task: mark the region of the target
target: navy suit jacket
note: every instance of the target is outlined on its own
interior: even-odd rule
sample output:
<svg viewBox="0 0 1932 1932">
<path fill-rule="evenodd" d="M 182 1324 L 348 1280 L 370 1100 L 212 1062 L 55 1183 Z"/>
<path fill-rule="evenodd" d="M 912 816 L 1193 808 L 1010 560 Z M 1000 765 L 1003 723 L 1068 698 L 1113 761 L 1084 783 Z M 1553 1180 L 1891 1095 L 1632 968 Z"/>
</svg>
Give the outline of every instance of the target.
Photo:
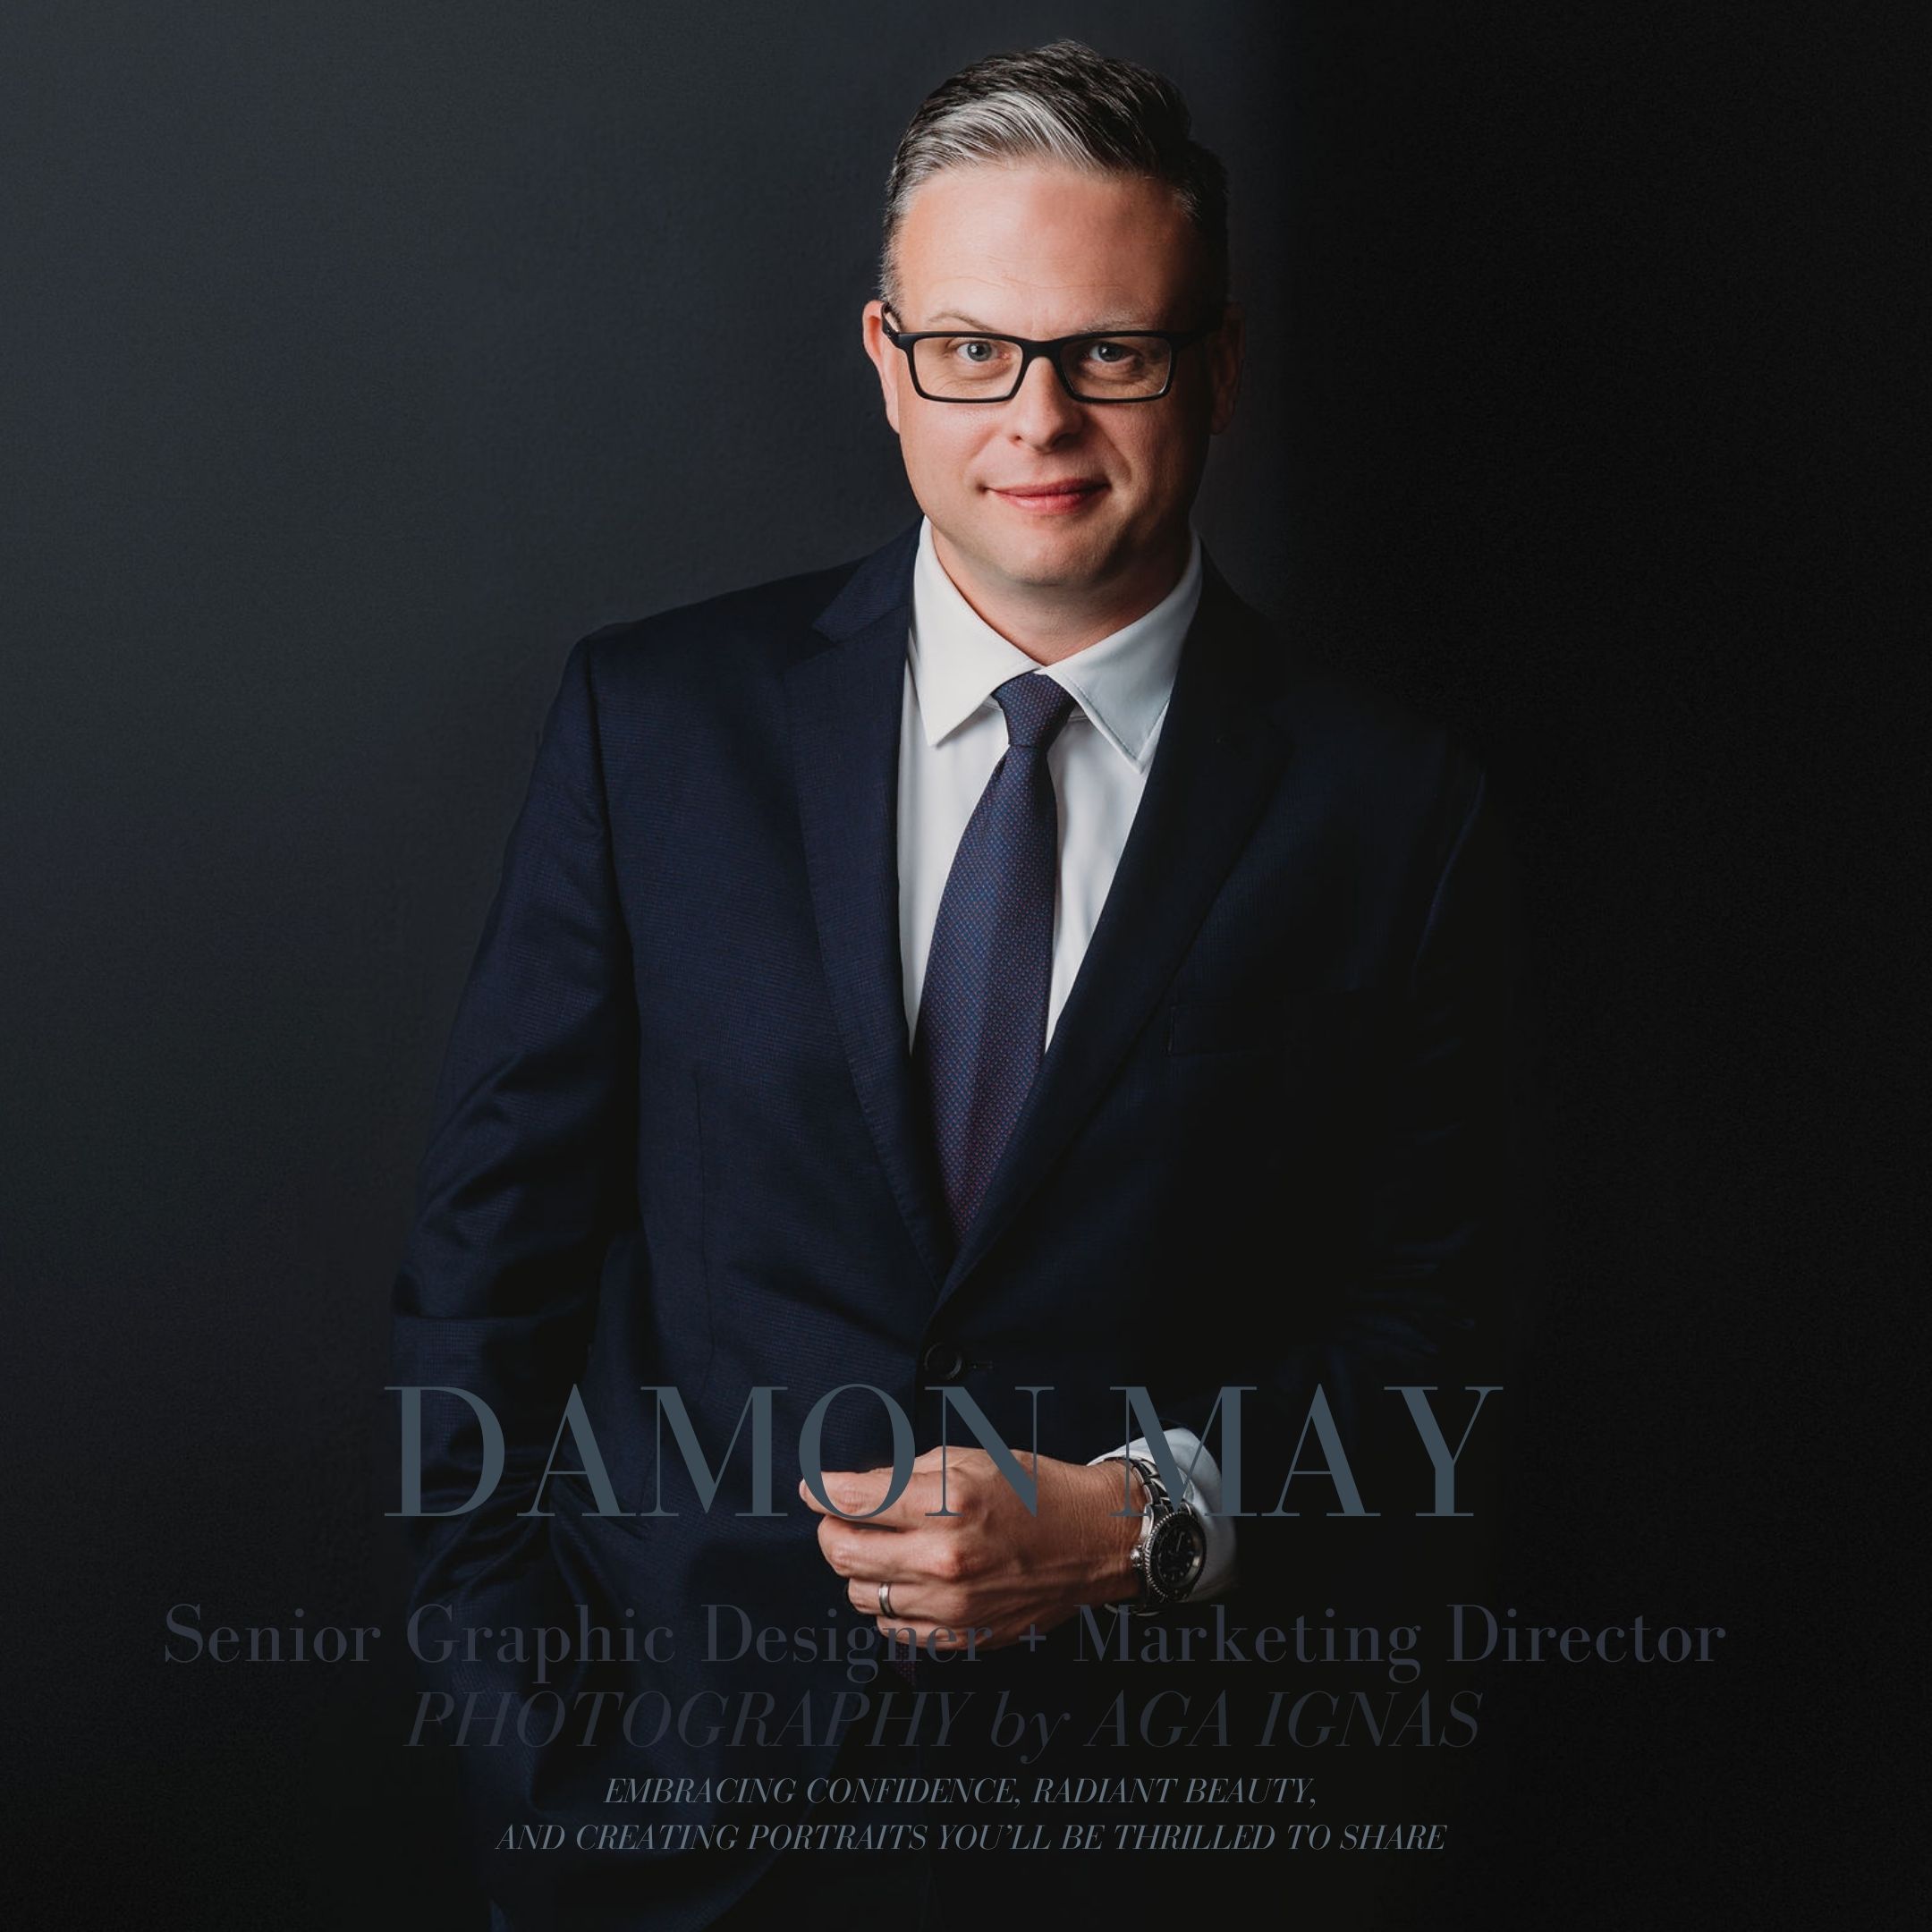
<svg viewBox="0 0 1932 1932">
<path fill-rule="evenodd" d="M 910 1064 L 897 938 L 896 771 L 916 524 L 863 560 L 597 631 L 571 652 L 453 1032 L 395 1306 L 395 1381 L 471 1390 L 503 1419 L 508 1470 L 490 1504 L 421 1525 L 416 1601 L 487 1625 L 568 1619 L 576 1602 L 681 1630 L 681 1656 L 652 1674 L 672 1698 L 762 1680 L 755 1658 L 726 1671 L 697 1661 L 704 1604 L 732 1603 L 759 1624 L 857 1623 L 796 1500 L 798 1422 L 818 1396 L 845 1383 L 887 1390 L 913 1419 L 919 1449 L 938 1442 L 940 1384 L 962 1384 L 1014 1445 L 1037 1442 L 1041 1453 L 1083 1461 L 1123 1438 L 1122 1385 L 1148 1387 L 1165 1421 L 1206 1430 L 1216 1390 L 1243 1385 L 1243 1507 L 1274 1510 L 1318 1382 L 1352 1445 L 1383 1428 L 1405 1432 L 1417 1510 L 1428 1507 L 1428 1467 L 1390 1384 L 1481 1380 L 1498 1294 L 1509 1098 L 1507 906 L 1482 775 L 1451 735 L 1326 674 L 1236 596 L 1211 559 L 1142 801 L 1089 951 L 979 1213 L 955 1248 Z M 751 1516 L 747 1428 L 708 1512 L 699 1508 L 640 1388 L 675 1385 L 715 1467 L 755 1385 L 776 1385 L 776 1518 Z M 1297 1479 L 1301 1516 L 1240 1522 L 1241 1596 L 1252 1610 L 1292 1597 L 1307 1517 L 1335 1507 L 1333 1490 Z M 662 1474 L 668 1515 L 597 1520 L 583 1480 L 553 1476 L 538 1517 L 524 1512 L 576 1385 L 624 1510 L 649 1511 Z M 428 1507 L 453 1507 L 475 1485 L 479 1439 L 462 1403 L 428 1397 L 423 1474 Z M 882 1405 L 848 1394 L 826 1422 L 826 1467 L 879 1466 L 893 1450 Z M 470 1763 L 498 1803 L 572 1815 L 539 1766 Z M 665 1878 L 655 1923 L 701 1922 L 708 1878 Z M 456 1691 L 499 1684 L 515 1674 L 475 1659 L 436 1675 Z M 788 1705 L 804 1678 L 770 1674 Z"/>
</svg>

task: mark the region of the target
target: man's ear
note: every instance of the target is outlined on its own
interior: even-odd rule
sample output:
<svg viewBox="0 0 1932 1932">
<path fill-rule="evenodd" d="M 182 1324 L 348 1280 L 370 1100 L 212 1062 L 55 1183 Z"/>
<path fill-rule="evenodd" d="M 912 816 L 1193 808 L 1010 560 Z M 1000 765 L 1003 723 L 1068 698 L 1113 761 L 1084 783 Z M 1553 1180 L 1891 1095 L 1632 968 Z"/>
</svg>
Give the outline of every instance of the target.
<svg viewBox="0 0 1932 1932">
<path fill-rule="evenodd" d="M 879 379 L 886 418 L 895 435 L 899 433 L 898 405 L 898 365 L 901 354 L 886 338 L 883 332 L 883 303 L 876 299 L 865 304 L 861 317 L 862 343 L 869 358 L 872 360 Z"/>
<path fill-rule="evenodd" d="M 1225 429 L 1233 415 L 1240 386 L 1243 343 L 1243 315 L 1239 304 L 1231 302 L 1225 308 L 1221 326 L 1208 340 L 1212 394 L 1211 433 L 1218 434 Z"/>
</svg>

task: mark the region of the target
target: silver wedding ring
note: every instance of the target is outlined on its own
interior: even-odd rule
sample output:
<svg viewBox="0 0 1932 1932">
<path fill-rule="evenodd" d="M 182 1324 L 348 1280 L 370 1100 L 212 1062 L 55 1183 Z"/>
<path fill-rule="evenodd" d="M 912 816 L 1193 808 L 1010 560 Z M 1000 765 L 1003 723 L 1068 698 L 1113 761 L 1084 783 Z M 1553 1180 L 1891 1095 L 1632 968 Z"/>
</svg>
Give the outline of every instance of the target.
<svg viewBox="0 0 1932 1932">
<path fill-rule="evenodd" d="M 890 1597 L 891 1584 L 886 1581 L 881 1581 L 877 1587 L 877 1597 L 879 1614 L 889 1619 L 894 1614 L 892 1607 Z"/>
</svg>

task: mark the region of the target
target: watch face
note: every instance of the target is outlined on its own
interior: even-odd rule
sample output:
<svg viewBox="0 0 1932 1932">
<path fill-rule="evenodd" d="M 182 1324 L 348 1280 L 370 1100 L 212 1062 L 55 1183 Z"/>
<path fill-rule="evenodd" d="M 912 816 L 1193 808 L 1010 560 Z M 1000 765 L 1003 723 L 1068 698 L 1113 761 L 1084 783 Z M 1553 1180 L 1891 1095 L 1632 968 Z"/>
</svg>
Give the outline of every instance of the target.
<svg viewBox="0 0 1932 1932">
<path fill-rule="evenodd" d="M 1178 1510 L 1157 1525 L 1148 1553 L 1148 1572 L 1154 1593 L 1163 1600 L 1185 1597 L 1199 1579 L 1205 1558 L 1205 1539 L 1200 1525 L 1190 1511 Z"/>
</svg>

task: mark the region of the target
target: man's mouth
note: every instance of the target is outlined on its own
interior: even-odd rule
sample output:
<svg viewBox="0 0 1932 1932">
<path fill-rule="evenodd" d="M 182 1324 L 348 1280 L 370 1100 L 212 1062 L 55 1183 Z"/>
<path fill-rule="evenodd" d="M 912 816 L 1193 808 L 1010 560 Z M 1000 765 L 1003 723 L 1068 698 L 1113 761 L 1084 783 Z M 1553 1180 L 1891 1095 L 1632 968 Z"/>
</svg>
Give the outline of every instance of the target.
<svg viewBox="0 0 1932 1932">
<path fill-rule="evenodd" d="M 1063 513 L 1080 509 L 1107 487 L 1102 479 L 1089 478 L 1065 478 L 1033 485 L 1018 486 L 992 492 L 1029 513 L 1038 514 Z"/>
</svg>

